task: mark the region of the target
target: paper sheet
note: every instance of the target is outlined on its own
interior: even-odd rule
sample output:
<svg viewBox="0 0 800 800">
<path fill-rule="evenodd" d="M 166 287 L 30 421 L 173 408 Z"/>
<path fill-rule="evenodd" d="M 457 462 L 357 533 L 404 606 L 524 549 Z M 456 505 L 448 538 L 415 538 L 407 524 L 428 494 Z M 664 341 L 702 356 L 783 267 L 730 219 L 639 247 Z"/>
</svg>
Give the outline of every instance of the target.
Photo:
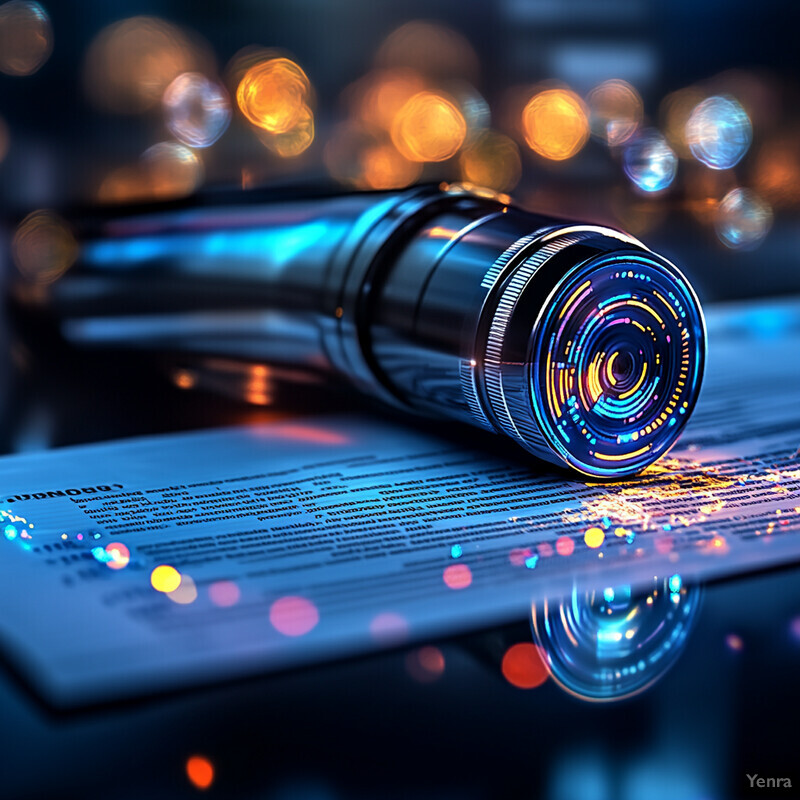
<svg viewBox="0 0 800 800">
<path fill-rule="evenodd" d="M 640 478 L 616 485 L 570 480 L 540 464 L 503 458 L 372 419 L 330 417 L 243 428 L 124 441 L 0 459 L 0 644 L 17 669 L 54 705 L 73 706 L 293 666 L 525 617 L 533 600 L 569 590 L 574 581 L 599 587 L 679 573 L 685 580 L 700 580 L 800 559 L 800 304 L 722 308 L 710 314 L 710 366 L 700 404 L 677 449 Z M 177 570 L 182 584 L 170 593 L 153 588 L 153 569 L 163 565 Z M 168 569 L 155 574 L 167 590 L 176 574 Z"/>
</svg>

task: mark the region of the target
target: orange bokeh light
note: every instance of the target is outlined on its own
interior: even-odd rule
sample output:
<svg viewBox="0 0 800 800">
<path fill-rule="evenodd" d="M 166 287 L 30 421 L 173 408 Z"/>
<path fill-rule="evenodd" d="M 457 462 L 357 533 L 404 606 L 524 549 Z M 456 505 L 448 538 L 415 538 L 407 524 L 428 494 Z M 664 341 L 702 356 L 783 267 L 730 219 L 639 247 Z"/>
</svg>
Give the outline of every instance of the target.
<svg viewBox="0 0 800 800">
<path fill-rule="evenodd" d="M 586 109 L 581 99 L 572 91 L 565 89 L 548 89 L 535 94 L 528 102 L 522 113 L 522 122 L 526 143 L 538 154 L 547 159 L 558 161 L 569 159 L 582 149 L 589 137 L 589 124 Z"/>
<path fill-rule="evenodd" d="M 368 148 L 364 151 L 361 158 L 363 169 L 361 180 L 366 187 L 373 189 L 397 189 L 406 187 L 415 181 L 421 175 L 421 167 L 419 163 L 407 159 L 389 144 L 379 144 Z"/>
<path fill-rule="evenodd" d="M 315 137 L 315 130 L 314 115 L 311 109 L 304 103 L 294 124 L 290 129 L 282 133 L 272 133 L 258 128 L 257 132 L 262 143 L 271 151 L 282 158 L 290 158 L 298 156 L 307 150 L 313 142 Z"/>
<path fill-rule="evenodd" d="M 208 789 L 213 783 L 215 774 L 213 765 L 208 759 L 202 756 L 191 756 L 186 763 L 186 771 L 189 781 L 197 788 L 203 790 Z"/>
<path fill-rule="evenodd" d="M 53 34 L 49 17 L 38 3 L 25 0 L 16 0 L 16 2 L 7 2 L 0 5 L 0 72 L 15 76 L 24 76 L 33 74 L 47 61 L 53 49 Z"/>
<path fill-rule="evenodd" d="M 503 656 L 501 667 L 503 676 L 512 686 L 522 689 L 531 689 L 540 686 L 547 680 L 549 673 L 544 654 L 536 644 L 523 642 L 512 645 Z"/>
<path fill-rule="evenodd" d="M 617 146 L 630 139 L 640 126 L 643 115 L 643 104 L 640 96 L 632 85 L 623 80 L 613 79 L 599 84 L 589 94 L 587 99 L 590 110 L 591 127 L 592 133 L 612 146 Z"/>
<path fill-rule="evenodd" d="M 472 582 L 472 573 L 469 567 L 465 564 L 454 564 L 445 568 L 443 575 L 443 579 L 448 588 L 455 590 L 464 589 L 470 586 Z"/>
<path fill-rule="evenodd" d="M 41 284 L 51 283 L 60 277 L 74 262 L 78 255 L 79 248 L 71 229 L 63 219 L 53 212 L 45 210 L 39 210 L 31 213 L 21 222 L 14 235 L 12 242 L 12 253 L 14 261 L 20 271 L 28 280 Z"/>
<path fill-rule="evenodd" d="M 467 127 L 463 114 L 453 102 L 442 95 L 431 92 L 423 91 L 413 96 L 403 105 L 392 124 L 391 137 L 395 146 L 404 157 L 412 161 L 427 162 L 436 162 L 443 161 L 453 156 L 461 147 L 466 137 Z"/>
<path fill-rule="evenodd" d="M 180 74 L 190 72 L 213 74 L 216 68 L 215 60 L 208 46 L 169 22 L 153 16 L 136 16 L 113 23 L 99 32 L 88 49 L 84 67 L 84 84 L 91 100 L 102 108 L 120 113 L 137 113 L 147 110 L 160 102 L 167 86 Z"/>
<path fill-rule="evenodd" d="M 280 57 L 260 62 L 249 67 L 239 83 L 236 94 L 238 107 L 252 125 L 274 134 L 285 134 L 298 124 L 305 109 L 310 86 L 307 75 L 298 64 L 288 58 Z"/>
<path fill-rule="evenodd" d="M 506 136 L 491 130 L 487 130 L 480 133 L 465 146 L 460 157 L 460 163 L 463 179 L 471 183 L 498 191 L 509 191 L 517 185 L 521 176 L 521 161 L 518 147 L 515 142 Z"/>
</svg>

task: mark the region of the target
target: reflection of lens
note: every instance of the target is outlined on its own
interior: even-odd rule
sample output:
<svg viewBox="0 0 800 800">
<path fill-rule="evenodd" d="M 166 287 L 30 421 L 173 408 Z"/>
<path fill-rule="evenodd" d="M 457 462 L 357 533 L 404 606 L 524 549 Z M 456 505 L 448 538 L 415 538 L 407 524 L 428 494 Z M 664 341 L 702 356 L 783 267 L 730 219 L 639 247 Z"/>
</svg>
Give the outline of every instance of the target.
<svg viewBox="0 0 800 800">
<path fill-rule="evenodd" d="M 532 622 L 535 639 L 546 653 L 549 668 L 554 679 L 563 689 L 583 699 L 600 701 L 621 699 L 642 692 L 665 674 L 680 654 L 695 620 L 701 595 L 699 587 L 686 587 L 678 574 L 668 578 L 654 579 L 649 591 L 633 594 L 629 586 L 608 587 L 601 591 L 580 592 L 575 588 L 570 597 L 559 602 L 545 602 L 532 606 Z"/>
<path fill-rule="evenodd" d="M 578 469 L 593 475 L 616 475 L 635 472 L 664 453 L 675 441 L 696 399 L 702 372 L 703 326 L 696 300 L 680 275 L 666 262 L 661 263 L 648 256 L 627 254 L 582 264 L 567 275 L 551 296 L 534 343 L 531 377 L 535 411 L 542 426 L 566 461 Z"/>
</svg>

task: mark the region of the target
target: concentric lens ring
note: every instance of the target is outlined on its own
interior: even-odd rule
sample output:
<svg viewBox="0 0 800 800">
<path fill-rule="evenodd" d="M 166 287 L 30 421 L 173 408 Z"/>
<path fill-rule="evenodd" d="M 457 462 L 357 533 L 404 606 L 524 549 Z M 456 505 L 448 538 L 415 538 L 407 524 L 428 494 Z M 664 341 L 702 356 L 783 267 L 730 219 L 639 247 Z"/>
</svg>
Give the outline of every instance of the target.
<svg viewBox="0 0 800 800">
<path fill-rule="evenodd" d="M 705 331 L 697 300 L 680 273 L 668 263 L 647 254 L 625 253 L 605 255 L 574 268 L 564 277 L 549 300 L 537 328 L 530 361 L 532 403 L 541 427 L 554 447 L 570 465 L 591 475 L 612 476 L 633 473 L 662 455 L 674 443 L 696 400 L 702 373 Z"/>
</svg>

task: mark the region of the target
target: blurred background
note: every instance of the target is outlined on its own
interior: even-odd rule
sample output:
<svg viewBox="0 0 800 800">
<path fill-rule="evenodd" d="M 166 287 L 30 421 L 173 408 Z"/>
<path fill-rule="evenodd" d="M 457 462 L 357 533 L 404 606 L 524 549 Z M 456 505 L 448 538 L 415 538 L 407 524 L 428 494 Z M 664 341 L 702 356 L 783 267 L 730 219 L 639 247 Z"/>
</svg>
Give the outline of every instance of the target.
<svg viewBox="0 0 800 800">
<path fill-rule="evenodd" d="M 446 0 L 395 3 L 233 0 L 226 2 L 60 0 L 48 3 L 13 0 L 0 5 L 0 202 L 7 218 L 87 202 L 112 203 L 183 196 L 209 185 L 262 186 L 334 181 L 347 189 L 401 188 L 417 182 L 460 182 L 507 195 L 529 209 L 624 228 L 686 267 L 705 301 L 800 291 L 800 271 L 794 261 L 800 242 L 800 95 L 795 5 L 777 0 L 692 2 L 651 3 L 646 0 L 507 0 L 468 4 Z M 76 257 L 68 228 L 51 212 L 31 216 L 17 233 L 14 252 L 18 267 L 49 282 Z M 42 257 L 41 230 L 49 230 L 48 254 Z"/>
<path fill-rule="evenodd" d="M 401 188 L 419 182 L 467 183 L 484 192 L 503 194 L 531 210 L 626 229 L 686 269 L 704 302 L 800 293 L 800 54 L 796 3 L 730 0 L 535 0 L 366 2 L 362 0 L 295 0 L 288 2 L 185 0 L 14 0 L 0 4 L 0 227 L 8 226 L 14 242 L 2 276 L 16 268 L 43 285 L 58 278 L 78 256 L 66 209 L 78 205 L 178 198 L 213 186 L 272 187 L 335 183 L 344 190 Z M 4 672 L 0 685 L 0 794 L 10 797 L 191 797 L 203 790 L 220 797 L 326 800 L 345 797 L 548 798 L 555 800 L 704 800 L 752 796 L 744 773 L 798 778 L 795 711 L 800 701 L 800 592 L 795 569 L 707 587 L 698 623 L 678 664 L 651 690 L 615 706 L 585 703 L 560 691 L 535 659 L 512 671 L 505 660 L 513 647 L 533 648 L 529 622 L 402 651 L 63 719 L 53 717 Z M 195 386 L 192 373 L 171 373 L 176 389 L 154 384 L 148 366 L 103 355 L 71 358 L 55 340 L 33 358 L 0 315 L 0 452 L 29 452 L 96 439 L 271 419 L 272 392 L 262 372 L 245 374 L 251 408 L 180 390 Z M 289 404 L 293 411 L 354 407 L 358 400 L 314 393 Z M 780 335 L 788 323 L 769 311 L 750 319 Z"/>
</svg>

